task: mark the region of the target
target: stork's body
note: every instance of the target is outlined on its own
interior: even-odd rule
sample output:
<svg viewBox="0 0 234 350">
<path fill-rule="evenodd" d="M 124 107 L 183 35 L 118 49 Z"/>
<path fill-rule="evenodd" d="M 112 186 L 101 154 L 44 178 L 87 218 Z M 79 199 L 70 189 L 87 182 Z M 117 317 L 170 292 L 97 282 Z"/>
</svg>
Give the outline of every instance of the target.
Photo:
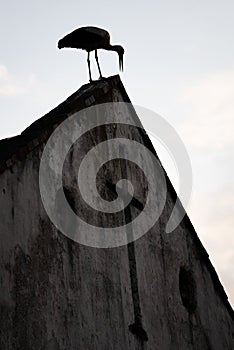
<svg viewBox="0 0 234 350">
<path fill-rule="evenodd" d="M 92 81 L 91 75 L 90 62 L 90 52 L 95 50 L 95 57 L 97 64 L 100 76 L 101 79 L 102 76 L 98 60 L 97 49 L 103 49 L 111 51 L 116 51 L 119 56 L 119 66 L 120 70 L 123 70 L 123 58 L 124 50 L 122 46 L 118 45 L 110 45 L 110 37 L 109 33 L 105 30 L 100 28 L 94 27 L 82 27 L 75 30 L 61 39 L 58 43 L 58 49 L 65 48 L 74 48 L 86 50 L 88 52 L 88 56 L 87 60 L 88 64 L 90 81 Z"/>
</svg>

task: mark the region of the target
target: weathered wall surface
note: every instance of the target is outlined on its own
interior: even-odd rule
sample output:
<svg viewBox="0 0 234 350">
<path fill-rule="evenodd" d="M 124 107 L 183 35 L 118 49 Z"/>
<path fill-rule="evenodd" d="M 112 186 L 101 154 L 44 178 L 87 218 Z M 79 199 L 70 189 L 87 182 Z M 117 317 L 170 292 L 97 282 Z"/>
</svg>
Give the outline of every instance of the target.
<svg viewBox="0 0 234 350">
<path fill-rule="evenodd" d="M 186 217 L 173 234 L 165 234 L 165 226 L 174 204 L 175 195 L 170 185 L 166 206 L 160 218 L 149 232 L 132 244 L 110 249 L 98 249 L 85 246 L 71 240 L 58 231 L 47 216 L 40 197 L 38 178 L 40 158 L 46 141 L 55 124 L 64 119 L 70 114 L 90 104 L 113 101 L 128 101 L 125 90 L 116 76 L 104 82 L 98 83 L 90 92 L 88 87 L 76 93 L 61 106 L 30 128 L 23 136 L 23 143 L 17 143 L 17 151 L 13 149 L 3 163 L 0 178 L 0 206 L 1 210 L 0 233 L 0 349 L 45 350 L 133 349 L 162 350 L 213 350 L 234 349 L 234 331 L 233 312 L 205 251 L 197 237 L 189 221 Z M 109 137 L 111 132 L 118 136 L 130 137 L 151 147 L 146 136 L 139 131 L 120 126 L 115 131 L 99 129 L 90 134 L 74 147 L 65 164 L 65 173 L 64 185 L 71 197 L 75 209 L 80 208 L 79 198 L 74 179 L 81 158 L 90 136 L 97 142 Z M 136 195 L 139 200 L 144 201 L 145 179 L 136 169 L 130 168 L 131 179 L 137 188 Z M 123 163 L 117 161 L 99 177 L 112 179 L 120 174 Z M 105 221 L 105 216 L 100 218 L 93 216 L 94 221 Z M 137 209 L 132 208 L 132 215 L 137 215 Z M 103 191 L 110 196 L 107 188 Z M 120 215 L 117 220 L 123 220 Z"/>
</svg>

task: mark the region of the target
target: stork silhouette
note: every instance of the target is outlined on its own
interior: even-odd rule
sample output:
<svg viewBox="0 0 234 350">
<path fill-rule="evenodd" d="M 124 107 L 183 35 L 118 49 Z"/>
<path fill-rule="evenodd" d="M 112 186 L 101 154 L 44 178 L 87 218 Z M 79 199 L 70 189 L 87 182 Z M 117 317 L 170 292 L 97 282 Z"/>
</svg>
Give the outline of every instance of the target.
<svg viewBox="0 0 234 350">
<path fill-rule="evenodd" d="M 97 50 L 100 49 L 117 52 L 119 56 L 119 69 L 123 71 L 123 60 L 124 48 L 119 45 L 110 45 L 110 34 L 105 30 L 100 28 L 88 26 L 89 27 L 82 27 L 75 30 L 59 40 L 58 45 L 58 49 L 65 48 L 74 48 L 86 50 L 88 54 L 87 60 L 88 64 L 90 82 L 92 81 L 90 65 L 90 52 L 95 50 L 95 56 L 101 80 L 102 76 L 101 71 L 98 59 Z"/>
</svg>

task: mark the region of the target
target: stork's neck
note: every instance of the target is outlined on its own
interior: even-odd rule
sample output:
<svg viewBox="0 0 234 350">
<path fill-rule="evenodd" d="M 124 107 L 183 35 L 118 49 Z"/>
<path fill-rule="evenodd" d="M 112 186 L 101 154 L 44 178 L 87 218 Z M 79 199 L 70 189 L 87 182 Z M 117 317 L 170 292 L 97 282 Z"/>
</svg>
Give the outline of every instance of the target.
<svg viewBox="0 0 234 350">
<path fill-rule="evenodd" d="M 112 45 L 110 44 L 103 48 L 110 51 L 116 51 L 118 53 L 119 57 L 119 66 L 120 70 L 123 70 L 123 60 L 124 48 L 122 46 L 118 45 Z"/>
<path fill-rule="evenodd" d="M 109 45 L 105 47 L 105 50 L 118 52 L 119 50 L 119 45 L 113 45 L 109 44 Z"/>
</svg>

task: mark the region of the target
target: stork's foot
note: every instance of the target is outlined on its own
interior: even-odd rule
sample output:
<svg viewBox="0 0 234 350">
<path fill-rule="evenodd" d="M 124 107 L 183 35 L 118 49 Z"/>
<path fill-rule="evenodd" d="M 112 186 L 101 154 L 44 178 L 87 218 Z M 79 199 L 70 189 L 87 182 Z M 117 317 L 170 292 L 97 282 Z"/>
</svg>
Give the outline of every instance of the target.
<svg viewBox="0 0 234 350">
<path fill-rule="evenodd" d="M 108 80 L 108 77 L 104 77 L 102 76 L 98 79 L 101 80 Z"/>
</svg>

